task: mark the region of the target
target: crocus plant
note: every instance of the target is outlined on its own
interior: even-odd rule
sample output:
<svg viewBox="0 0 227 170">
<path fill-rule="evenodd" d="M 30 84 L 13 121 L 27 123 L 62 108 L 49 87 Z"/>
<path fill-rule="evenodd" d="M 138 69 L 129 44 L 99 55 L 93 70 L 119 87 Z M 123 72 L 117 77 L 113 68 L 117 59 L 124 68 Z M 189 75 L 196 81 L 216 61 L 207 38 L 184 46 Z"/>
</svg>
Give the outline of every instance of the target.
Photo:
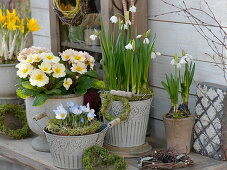
<svg viewBox="0 0 227 170">
<path fill-rule="evenodd" d="M 55 118 L 50 120 L 48 126 L 47 125 L 47 130 L 55 134 L 62 135 L 68 135 L 73 136 L 78 135 L 82 135 L 91 133 L 95 133 L 95 131 L 99 128 L 100 128 L 101 123 L 93 119 L 97 116 L 96 115 L 94 109 L 90 109 L 89 102 L 86 106 L 78 105 L 77 104 L 72 102 L 68 102 L 66 109 L 62 104 L 58 106 L 56 110 L 52 110 L 55 114 Z M 91 129 L 88 127 L 92 127 Z"/>
<path fill-rule="evenodd" d="M 8 9 L 4 10 L 0 10 L 0 36 L 1 40 L 0 45 L 0 63 L 13 63 L 16 61 L 16 57 L 20 51 L 24 48 L 26 44 L 27 36 L 32 32 L 38 31 L 40 28 L 38 21 L 33 18 L 29 19 L 28 18 L 24 19 L 17 15 L 17 12 L 14 8 L 11 13 Z"/>
<path fill-rule="evenodd" d="M 136 7 L 132 6 L 129 11 L 125 12 L 125 16 L 116 15 L 111 17 L 109 21 L 113 24 L 111 30 L 107 33 L 104 25 L 101 22 L 101 32 L 96 31 L 95 34 L 90 36 L 91 39 L 94 40 L 99 37 L 101 42 L 103 53 L 102 65 L 104 72 L 106 83 L 108 90 L 119 90 L 123 91 L 132 92 L 135 94 L 142 94 L 147 87 L 148 78 L 149 66 L 151 59 L 156 57 L 156 53 L 154 51 L 155 38 L 149 39 L 151 31 L 149 30 L 142 35 L 137 35 L 132 33 L 131 28 L 132 24 L 129 18 L 136 12 Z M 118 34 L 115 33 L 118 31 Z"/>
<path fill-rule="evenodd" d="M 71 49 L 66 50 L 60 53 L 60 57 L 55 55 L 49 50 L 44 48 L 36 47 L 30 47 L 22 50 L 19 55 L 17 59 L 21 62 L 15 66 L 18 68 L 17 74 L 20 79 L 20 83 L 18 84 L 17 95 L 22 98 L 25 98 L 33 96 L 35 97 L 34 104 L 32 105 L 37 106 L 42 105 L 47 99 L 49 95 L 61 95 L 74 94 L 81 95 L 87 92 L 87 88 L 88 89 L 92 87 L 97 87 L 102 84 L 102 81 L 97 80 L 96 77 L 97 77 L 96 73 L 93 69 L 95 64 L 95 60 L 92 56 L 85 52 L 80 51 L 76 51 Z"/>
<path fill-rule="evenodd" d="M 166 75 L 166 84 L 165 82 L 161 82 L 163 86 L 167 92 L 170 98 L 171 102 L 171 108 L 169 114 L 171 114 L 173 118 L 182 118 L 187 117 L 190 113 L 189 109 L 188 108 L 188 102 L 189 98 L 190 86 L 191 86 L 195 71 L 195 63 L 192 62 L 192 56 L 188 54 L 186 54 L 183 49 L 182 52 L 182 57 L 180 60 L 177 54 L 173 57 L 175 58 L 171 60 L 171 65 L 173 65 L 175 70 L 174 69 L 174 74 Z M 178 94 L 181 89 L 181 94 L 182 102 L 183 102 L 179 107 L 179 103 Z M 181 69 L 180 71 L 182 64 L 185 68 L 184 72 L 185 73 L 181 74 Z"/>
</svg>

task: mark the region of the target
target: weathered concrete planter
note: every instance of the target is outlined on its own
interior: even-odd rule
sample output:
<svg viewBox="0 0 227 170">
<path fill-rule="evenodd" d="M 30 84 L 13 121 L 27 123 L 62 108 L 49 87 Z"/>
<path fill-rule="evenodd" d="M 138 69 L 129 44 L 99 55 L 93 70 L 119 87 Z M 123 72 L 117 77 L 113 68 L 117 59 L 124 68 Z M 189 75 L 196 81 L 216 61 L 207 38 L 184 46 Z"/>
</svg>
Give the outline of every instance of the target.
<svg viewBox="0 0 227 170">
<path fill-rule="evenodd" d="M 191 147 L 192 131 L 194 124 L 194 118 L 192 115 L 187 118 L 179 119 L 175 119 L 167 118 L 165 113 L 163 118 L 164 120 L 165 131 L 167 143 L 167 148 L 174 148 L 179 153 L 190 153 Z"/>
<path fill-rule="evenodd" d="M 89 135 L 79 136 L 63 136 L 55 135 L 48 133 L 44 131 L 50 148 L 50 150 L 52 157 L 54 166 L 59 167 L 57 168 L 72 169 L 82 169 L 83 166 L 82 161 L 83 155 L 86 148 L 96 145 L 102 146 L 103 145 L 104 137 L 107 131 L 108 128 L 105 124 L 105 127 L 101 132 Z"/>
<path fill-rule="evenodd" d="M 146 133 L 148 124 L 150 110 L 152 99 L 153 98 L 146 100 L 136 101 L 130 102 L 131 108 L 132 110 L 129 117 L 126 121 L 122 122 L 118 125 L 108 130 L 105 140 L 105 144 L 106 143 L 113 146 L 122 147 L 136 147 L 145 144 Z M 112 114 L 116 115 L 122 112 L 122 103 L 118 101 L 114 101 L 110 106 L 110 108 L 109 113 Z"/>
<path fill-rule="evenodd" d="M 15 86 L 19 81 L 15 78 L 17 78 L 16 71 L 17 73 L 17 69 L 15 67 L 16 64 L 0 64 L 0 104 L 11 103 L 16 103 L 18 100 L 19 99 L 16 94 L 16 86 Z"/>
<path fill-rule="evenodd" d="M 38 151 L 48 152 L 49 150 L 49 148 L 47 144 L 43 130 L 47 125 L 48 121 L 49 117 L 52 118 L 53 118 L 54 114 L 53 110 L 55 109 L 61 104 L 66 107 L 67 102 L 71 101 L 81 105 L 83 104 L 83 96 L 78 96 L 80 97 L 73 95 L 66 95 L 64 96 L 57 96 L 49 97 L 47 101 L 42 105 L 38 107 L 36 107 L 32 106 L 34 98 L 35 97 L 30 97 L 25 100 L 26 106 L 26 113 L 28 124 L 30 128 L 34 133 L 38 135 L 39 136 L 34 139 L 33 138 L 32 145 L 33 149 L 37 150 Z M 48 114 L 48 117 L 47 117 L 42 118 L 41 120 L 35 121 L 33 118 L 40 113 L 41 113 L 44 112 Z"/>
</svg>

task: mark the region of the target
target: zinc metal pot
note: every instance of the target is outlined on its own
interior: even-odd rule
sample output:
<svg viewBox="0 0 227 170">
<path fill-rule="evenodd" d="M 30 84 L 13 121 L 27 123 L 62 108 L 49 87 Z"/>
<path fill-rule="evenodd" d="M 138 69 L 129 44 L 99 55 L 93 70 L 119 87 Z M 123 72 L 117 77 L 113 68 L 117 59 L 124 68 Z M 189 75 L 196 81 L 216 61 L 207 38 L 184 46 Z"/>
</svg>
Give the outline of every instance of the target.
<svg viewBox="0 0 227 170">
<path fill-rule="evenodd" d="M 192 130 L 194 125 L 194 118 L 191 114 L 189 117 L 181 119 L 176 119 L 168 118 L 165 113 L 163 118 L 164 122 L 167 145 L 167 148 L 173 148 L 179 153 L 186 153 L 186 154 L 190 153 L 191 145 L 192 134 Z"/>
<path fill-rule="evenodd" d="M 104 137 L 106 133 L 108 128 L 107 125 L 102 124 L 104 125 L 103 126 L 100 131 L 94 134 L 89 135 L 77 136 L 66 136 L 54 135 L 49 133 L 44 130 L 45 135 L 49 145 L 52 158 L 54 166 L 65 169 L 82 169 L 83 165 L 82 162 L 84 151 L 88 148 L 92 146 L 97 145 L 102 146 L 104 141 Z"/>
<path fill-rule="evenodd" d="M 15 86 L 19 81 L 15 78 L 17 78 L 17 73 L 16 75 L 17 69 L 15 68 L 16 64 L 0 64 L 0 104 L 2 104 L 1 100 L 13 100 L 18 99 L 17 95 L 16 94 L 16 86 Z"/>
<path fill-rule="evenodd" d="M 150 99 L 130 102 L 131 110 L 128 120 L 124 121 L 110 129 L 109 129 L 105 138 L 105 143 L 106 143 L 113 146 L 120 147 L 134 147 L 143 145 L 145 142 L 146 135 L 149 118 L 150 110 L 152 99 L 151 97 Z M 111 114 L 116 115 L 122 113 L 123 107 L 122 103 L 119 101 L 115 101 L 110 104 L 109 111 L 107 111 Z"/>
<path fill-rule="evenodd" d="M 48 98 L 46 102 L 42 105 L 37 107 L 33 106 L 34 97 L 30 97 L 25 100 L 26 106 L 26 115 L 29 127 L 38 137 L 34 138 L 32 141 L 32 146 L 34 150 L 45 152 L 49 152 L 49 148 L 44 135 L 43 130 L 47 125 L 49 118 L 53 118 L 54 117 L 54 113 L 53 110 L 54 110 L 61 104 L 66 107 L 67 103 L 71 101 L 80 105 L 84 104 L 83 103 L 83 96 L 70 95 L 66 95 L 64 96 L 53 96 Z M 43 112 L 47 113 L 47 117 L 45 117 L 36 122 L 34 119 L 34 117 Z"/>
</svg>

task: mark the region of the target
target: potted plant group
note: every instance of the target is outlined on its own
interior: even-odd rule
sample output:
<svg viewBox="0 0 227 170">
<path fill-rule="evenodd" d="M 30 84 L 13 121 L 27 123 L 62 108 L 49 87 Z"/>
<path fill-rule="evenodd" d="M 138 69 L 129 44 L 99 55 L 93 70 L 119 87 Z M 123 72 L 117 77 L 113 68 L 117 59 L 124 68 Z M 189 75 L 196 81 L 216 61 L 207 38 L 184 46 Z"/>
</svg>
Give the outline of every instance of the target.
<svg viewBox="0 0 227 170">
<path fill-rule="evenodd" d="M 37 20 L 31 19 L 26 18 L 26 19 L 22 18 L 18 15 L 16 10 L 14 8 L 12 11 L 0 9 L 0 40 L 1 38 L 0 45 L 0 82 L 1 80 L 0 87 L 0 103 L 6 102 L 6 100 L 11 100 L 13 101 L 17 99 L 16 93 L 16 89 L 15 85 L 17 84 L 15 63 L 16 64 L 17 62 L 17 56 L 20 50 L 24 48 L 26 44 L 28 34 L 32 32 L 38 31 L 40 28 Z"/>
<path fill-rule="evenodd" d="M 175 148 L 178 153 L 190 153 L 192 131 L 194 123 L 194 118 L 189 109 L 188 104 L 189 97 L 190 87 L 192 83 L 195 71 L 195 63 L 193 64 L 191 56 L 182 51 L 182 57 L 180 61 L 178 55 L 175 55 L 173 60 L 171 62 L 172 65 L 174 65 L 174 75 L 166 75 L 166 83 L 162 82 L 163 86 L 167 92 L 170 98 L 171 103 L 171 107 L 170 112 L 164 115 L 164 122 L 167 144 L 167 148 Z M 182 104 L 179 105 L 179 101 L 178 94 L 181 89 Z M 185 70 L 182 75 L 180 71 L 181 65 L 185 65 Z"/>
<path fill-rule="evenodd" d="M 95 35 L 91 35 L 91 39 L 100 38 L 103 53 L 102 64 L 106 85 L 106 91 L 101 94 L 102 102 L 102 106 L 100 112 L 104 117 L 105 121 L 110 121 L 116 118 L 121 120 L 120 124 L 108 130 L 105 140 L 105 143 L 111 146 L 124 147 L 128 147 L 127 148 L 140 146 L 145 144 L 146 133 L 149 117 L 150 108 L 152 100 L 153 94 L 152 90 L 148 88 L 148 75 L 150 62 L 156 55 L 154 51 L 155 38 L 149 41 L 151 31 L 149 30 L 142 35 L 137 35 L 131 32 L 131 26 L 130 15 L 136 11 L 136 7 L 133 5 L 123 18 L 116 15 L 111 17 L 110 20 L 112 24 L 111 31 L 107 32 L 102 22 L 101 25 L 101 32 L 96 31 Z M 116 34 L 118 29 L 118 34 Z"/>
<path fill-rule="evenodd" d="M 89 107 L 89 103 L 87 106 L 82 106 L 72 102 L 68 102 L 67 107 L 63 107 L 63 105 L 59 105 L 56 110 L 53 110 L 55 114 L 55 118 L 50 120 L 44 131 L 49 145 L 54 165 L 57 167 L 67 169 L 81 169 L 83 166 L 82 162 L 84 153 L 86 149 L 92 146 L 96 145 L 101 146 L 103 145 L 104 137 L 108 128 L 107 126 L 98 121 L 94 119 L 95 115 L 95 111 Z"/>
<path fill-rule="evenodd" d="M 77 51 L 70 49 L 64 51 L 60 53 L 60 57 L 56 56 L 47 49 L 38 47 L 30 47 L 22 50 L 19 55 L 17 59 L 21 62 L 15 66 L 18 68 L 17 74 L 21 82 L 18 84 L 17 95 L 25 100 L 26 104 L 26 112 L 28 123 L 32 131 L 40 136 L 32 141 L 32 145 L 35 150 L 42 151 L 49 151 L 48 145 L 46 143 L 45 137 L 42 131 L 47 124 L 47 118 L 39 121 L 35 123 L 33 118 L 43 112 L 47 113 L 50 118 L 54 110 L 61 102 L 65 107 L 68 100 L 75 102 L 79 104 L 83 104 L 83 94 L 87 92 L 87 88 L 88 89 L 92 87 L 97 87 L 102 81 L 97 80 L 96 77 L 97 77 L 96 73 L 93 69 L 95 62 L 94 58 L 85 52 Z"/>
</svg>

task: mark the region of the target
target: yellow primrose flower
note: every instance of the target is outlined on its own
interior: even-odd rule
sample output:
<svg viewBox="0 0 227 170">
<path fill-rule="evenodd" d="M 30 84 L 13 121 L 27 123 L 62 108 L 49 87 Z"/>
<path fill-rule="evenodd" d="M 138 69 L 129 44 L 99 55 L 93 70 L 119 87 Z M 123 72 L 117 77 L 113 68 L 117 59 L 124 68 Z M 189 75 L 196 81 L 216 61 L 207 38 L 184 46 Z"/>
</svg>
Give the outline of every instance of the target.
<svg viewBox="0 0 227 170">
<path fill-rule="evenodd" d="M 27 22 L 28 20 L 26 27 L 27 25 L 27 27 L 30 32 L 34 32 L 40 30 L 38 29 L 42 29 L 41 28 L 38 23 L 38 20 L 36 20 L 33 18 L 29 19 L 31 20 L 27 19 Z"/>
<path fill-rule="evenodd" d="M 67 91 L 69 89 L 72 83 L 72 79 L 70 78 L 65 78 L 64 81 L 63 85 L 66 89 Z"/>
<path fill-rule="evenodd" d="M 75 51 L 71 49 L 68 49 L 66 50 L 60 54 L 63 61 L 68 61 L 71 57 L 72 56 L 74 55 Z"/>
<path fill-rule="evenodd" d="M 84 53 L 80 51 L 81 52 L 75 51 L 73 55 L 70 60 L 71 60 L 72 64 L 73 63 L 79 62 L 77 61 L 84 62 L 86 60 L 85 53 Z"/>
<path fill-rule="evenodd" d="M 42 60 L 42 56 L 39 54 L 33 54 L 32 56 L 33 62 L 40 62 Z"/>
<path fill-rule="evenodd" d="M 64 77 L 66 75 L 65 71 L 66 69 L 64 65 L 62 64 L 57 63 L 53 65 L 52 68 L 52 69 L 54 73 L 53 72 L 53 77 L 57 78 Z"/>
<path fill-rule="evenodd" d="M 44 62 L 53 63 L 58 63 L 60 60 L 60 58 L 53 55 L 53 53 L 43 53 L 41 54 Z"/>
<path fill-rule="evenodd" d="M 39 69 L 35 69 L 37 70 L 33 71 L 29 80 L 32 86 L 35 86 L 42 87 L 49 83 L 49 79 L 43 71 Z"/>
<path fill-rule="evenodd" d="M 82 74 L 86 73 L 87 72 L 86 65 L 85 64 L 80 62 L 81 63 L 72 64 L 71 72 L 72 70 L 72 72 L 76 72 Z"/>
<path fill-rule="evenodd" d="M 51 68 L 51 64 L 49 63 L 48 63 L 42 62 L 44 63 L 40 63 L 42 64 L 38 66 L 43 72 L 48 73 L 48 74 L 52 72 Z"/>
<path fill-rule="evenodd" d="M 30 73 L 31 75 L 32 69 L 33 71 L 33 66 L 31 64 L 23 63 L 24 64 L 21 63 L 17 65 L 17 68 L 20 70 L 17 71 L 17 75 L 21 78 L 26 78 Z"/>
</svg>

